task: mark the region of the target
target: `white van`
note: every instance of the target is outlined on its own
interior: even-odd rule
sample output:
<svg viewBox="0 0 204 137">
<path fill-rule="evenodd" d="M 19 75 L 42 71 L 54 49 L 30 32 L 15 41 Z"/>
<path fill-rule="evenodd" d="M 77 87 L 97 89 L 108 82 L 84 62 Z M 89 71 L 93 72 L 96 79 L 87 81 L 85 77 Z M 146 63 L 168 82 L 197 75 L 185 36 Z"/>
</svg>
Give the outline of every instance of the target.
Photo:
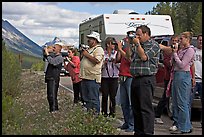
<svg viewBox="0 0 204 137">
<path fill-rule="evenodd" d="M 116 38 L 117 42 L 118 41 L 122 39 L 126 36 L 127 32 L 127 31 L 136 30 L 136 26 L 137 27 L 141 25 L 146 25 L 150 28 L 152 37 L 161 36 L 166 36 L 173 35 L 174 33 L 171 17 L 168 15 L 143 15 L 133 12 L 133 10 L 117 10 L 112 13 L 114 14 L 103 14 L 91 19 L 92 18 L 90 18 L 79 24 L 79 44 L 86 44 L 87 46 L 87 40 L 86 35 L 90 34 L 92 32 L 90 31 L 95 31 L 99 33 L 102 41 L 102 46 L 104 45 L 104 41 L 107 37 L 111 36 Z"/>
</svg>

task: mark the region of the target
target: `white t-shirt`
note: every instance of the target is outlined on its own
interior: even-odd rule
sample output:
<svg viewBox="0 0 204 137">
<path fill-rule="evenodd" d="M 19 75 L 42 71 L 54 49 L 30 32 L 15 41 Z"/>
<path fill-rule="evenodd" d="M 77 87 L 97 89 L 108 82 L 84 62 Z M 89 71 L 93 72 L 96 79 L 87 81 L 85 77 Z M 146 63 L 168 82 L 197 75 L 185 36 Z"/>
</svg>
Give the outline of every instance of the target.
<svg viewBox="0 0 204 137">
<path fill-rule="evenodd" d="M 195 59 L 194 63 L 195 67 L 195 76 L 196 82 L 202 82 L 202 50 L 197 48 L 196 46 L 195 48 L 196 52 L 195 53 L 195 57 L 194 55 Z"/>
<path fill-rule="evenodd" d="M 119 77 L 118 73 L 119 75 L 119 68 L 120 64 L 119 63 L 115 63 L 111 61 L 108 61 L 107 64 L 103 64 L 102 69 L 102 77 L 105 78 L 117 78 Z M 104 54 L 104 61 L 107 60 L 116 59 L 117 51 L 115 50 L 113 50 L 110 56 L 109 56 L 107 51 L 105 49 Z"/>
</svg>

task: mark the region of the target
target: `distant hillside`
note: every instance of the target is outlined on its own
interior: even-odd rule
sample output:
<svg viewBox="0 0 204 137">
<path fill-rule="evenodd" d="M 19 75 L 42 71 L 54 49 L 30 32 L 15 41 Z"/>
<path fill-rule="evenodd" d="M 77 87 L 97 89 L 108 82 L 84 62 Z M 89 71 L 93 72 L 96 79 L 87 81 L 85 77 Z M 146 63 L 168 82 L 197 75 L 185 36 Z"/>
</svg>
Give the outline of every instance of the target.
<svg viewBox="0 0 204 137">
<path fill-rule="evenodd" d="M 31 40 L 18 30 L 7 21 L 2 19 L 2 38 L 6 44 L 6 48 L 11 51 L 17 53 L 22 53 L 33 56 L 38 57 L 42 57 L 42 47 L 41 47 L 37 44 Z"/>
</svg>

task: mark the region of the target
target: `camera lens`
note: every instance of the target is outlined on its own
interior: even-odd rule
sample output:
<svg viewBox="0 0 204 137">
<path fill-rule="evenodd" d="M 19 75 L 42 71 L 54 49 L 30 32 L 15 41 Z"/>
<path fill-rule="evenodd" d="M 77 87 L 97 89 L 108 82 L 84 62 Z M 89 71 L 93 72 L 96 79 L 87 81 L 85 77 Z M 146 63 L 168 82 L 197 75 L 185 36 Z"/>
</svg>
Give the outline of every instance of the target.
<svg viewBox="0 0 204 137">
<path fill-rule="evenodd" d="M 174 49 L 175 49 L 175 45 L 171 45 L 171 48 Z"/>
</svg>

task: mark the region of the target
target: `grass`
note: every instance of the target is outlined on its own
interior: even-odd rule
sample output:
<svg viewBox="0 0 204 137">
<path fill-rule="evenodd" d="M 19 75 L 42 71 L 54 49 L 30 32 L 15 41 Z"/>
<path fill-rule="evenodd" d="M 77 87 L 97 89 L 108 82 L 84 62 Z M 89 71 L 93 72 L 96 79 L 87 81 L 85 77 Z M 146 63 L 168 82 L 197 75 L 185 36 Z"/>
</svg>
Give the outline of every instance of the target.
<svg viewBox="0 0 204 137">
<path fill-rule="evenodd" d="M 102 115 L 96 116 L 91 113 L 84 111 L 80 105 L 73 106 L 73 95 L 60 87 L 58 95 L 59 108 L 59 112 L 54 114 L 49 113 L 47 98 L 46 93 L 46 85 L 44 82 L 44 76 L 41 76 L 30 71 L 22 72 L 21 79 L 21 85 L 20 89 L 21 91 L 19 96 L 15 98 L 14 102 L 9 112 L 11 113 L 13 117 L 7 121 L 2 129 L 4 135 L 113 135 L 118 134 L 117 129 L 113 125 L 115 119 L 107 118 L 103 117 Z"/>
</svg>

